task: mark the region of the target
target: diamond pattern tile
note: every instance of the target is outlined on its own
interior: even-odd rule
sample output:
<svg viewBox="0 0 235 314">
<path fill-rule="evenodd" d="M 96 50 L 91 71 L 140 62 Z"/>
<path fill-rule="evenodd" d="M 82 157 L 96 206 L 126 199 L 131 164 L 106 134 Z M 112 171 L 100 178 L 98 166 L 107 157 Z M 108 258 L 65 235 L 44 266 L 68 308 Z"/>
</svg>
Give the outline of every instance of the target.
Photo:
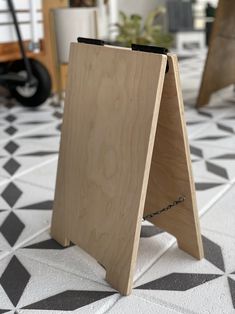
<svg viewBox="0 0 235 314">
<path fill-rule="evenodd" d="M 0 231 L 4 237 L 8 242 L 11 246 L 15 246 L 14 245 L 25 227 L 25 226 L 22 222 L 14 212 L 10 212 L 10 213 L 7 217 L 3 223 L 0 227 Z"/>
<path fill-rule="evenodd" d="M 11 126 L 9 127 L 8 127 L 4 130 L 6 134 L 7 133 L 9 135 L 14 135 L 17 131 L 17 129 L 15 127 Z"/>
<path fill-rule="evenodd" d="M 17 119 L 15 115 L 11 114 L 10 114 L 6 116 L 5 119 L 5 120 L 9 122 L 13 122 Z"/>
<path fill-rule="evenodd" d="M 15 152 L 19 147 L 20 146 L 13 141 L 9 141 L 5 147 L 4 148 L 8 153 L 12 154 L 16 153 Z"/>
<path fill-rule="evenodd" d="M 235 280 L 234 280 L 230 278 L 228 279 L 229 283 L 230 291 L 232 298 L 232 300 L 234 308 L 235 308 Z"/>
<path fill-rule="evenodd" d="M 53 308 L 54 310 L 61 311 L 65 310 L 66 311 L 72 311 L 101 299 L 110 296 L 114 294 L 114 292 L 110 292 L 88 291 L 73 291 L 69 290 L 45 299 L 33 304 L 31 304 L 25 307 L 25 309 L 30 309 L 49 310 Z"/>
<path fill-rule="evenodd" d="M 10 175 L 14 175 L 20 167 L 21 165 L 13 158 L 12 158 L 8 160 L 7 163 L 4 164 L 3 167 Z"/>
<path fill-rule="evenodd" d="M 208 281 L 215 279 L 219 277 L 219 275 L 209 274 L 199 274 L 177 273 L 173 273 L 166 276 L 138 287 L 135 289 L 143 289 L 162 290 L 181 291 L 185 291 L 187 290 L 203 284 L 207 282 Z"/>
<path fill-rule="evenodd" d="M 1 195 L 2 197 L 10 207 L 13 207 L 19 199 L 23 193 L 17 185 L 12 182 L 10 182 L 6 187 L 4 190 Z"/>
<path fill-rule="evenodd" d="M 203 241 L 205 258 L 220 269 L 225 272 L 225 267 L 223 258 L 222 251 L 220 246 L 209 239 L 205 237 L 203 237 Z"/>
<path fill-rule="evenodd" d="M 17 258 L 16 256 L 13 256 L 4 272 L 3 273 L 0 279 L 0 283 L 9 298 L 13 304 L 15 306 L 16 306 L 19 300 L 22 295 L 25 288 L 30 278 L 30 274 L 28 272 L 25 268 Z"/>
</svg>

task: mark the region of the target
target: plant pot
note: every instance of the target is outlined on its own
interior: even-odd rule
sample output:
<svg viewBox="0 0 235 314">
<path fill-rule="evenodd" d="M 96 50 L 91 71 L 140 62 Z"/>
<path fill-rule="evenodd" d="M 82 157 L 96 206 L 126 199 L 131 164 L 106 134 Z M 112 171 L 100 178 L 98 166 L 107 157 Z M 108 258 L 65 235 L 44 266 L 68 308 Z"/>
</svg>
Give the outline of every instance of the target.
<svg viewBox="0 0 235 314">
<path fill-rule="evenodd" d="M 68 63 L 69 57 L 70 42 L 76 42 L 78 37 L 97 38 L 97 8 L 61 8 L 54 10 L 54 18 L 56 38 L 58 57 L 60 63 Z"/>
</svg>

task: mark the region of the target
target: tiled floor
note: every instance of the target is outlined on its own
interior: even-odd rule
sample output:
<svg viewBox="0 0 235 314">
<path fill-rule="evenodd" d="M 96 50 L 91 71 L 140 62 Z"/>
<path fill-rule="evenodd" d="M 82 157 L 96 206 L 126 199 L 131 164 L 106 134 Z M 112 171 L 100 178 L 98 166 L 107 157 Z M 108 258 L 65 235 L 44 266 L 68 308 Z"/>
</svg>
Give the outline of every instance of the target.
<svg viewBox="0 0 235 314">
<path fill-rule="evenodd" d="M 105 282 L 105 273 L 102 267 L 82 250 L 74 246 L 64 249 L 49 237 L 49 229 L 54 190 L 62 110 L 56 99 L 51 99 L 43 106 L 36 110 L 31 110 L 18 106 L 13 106 L 12 101 L 4 98 L 0 99 L 0 258 L 0 313 L 112 313 L 224 313 L 235 313 L 235 124 L 235 107 L 233 89 L 229 88 L 213 96 L 210 106 L 198 111 L 193 108 L 205 56 L 195 56 L 180 63 L 186 110 L 186 115 L 201 222 L 205 252 L 205 259 L 197 261 L 190 256 L 178 249 L 172 236 L 147 223 L 143 224 L 133 294 L 128 297 L 122 297 Z"/>
</svg>

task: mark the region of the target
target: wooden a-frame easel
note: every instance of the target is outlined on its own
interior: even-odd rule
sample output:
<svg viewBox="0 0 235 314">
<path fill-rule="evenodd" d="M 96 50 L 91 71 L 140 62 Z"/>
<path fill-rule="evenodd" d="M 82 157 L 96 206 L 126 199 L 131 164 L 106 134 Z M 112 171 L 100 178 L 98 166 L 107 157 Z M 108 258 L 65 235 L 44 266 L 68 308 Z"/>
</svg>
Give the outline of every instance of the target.
<svg viewBox="0 0 235 314">
<path fill-rule="evenodd" d="M 235 12 L 235 0 L 220 0 L 218 6 L 209 45 L 209 48 L 205 65 L 197 102 L 197 107 L 201 107 L 206 106 L 209 102 L 212 94 L 217 91 L 235 83 Z"/>
<path fill-rule="evenodd" d="M 159 209 L 173 201 L 180 195 L 185 196 L 185 201 L 174 208 L 150 219 L 152 223 L 164 229 L 176 237 L 180 248 L 199 259 L 203 257 L 203 250 L 196 206 L 194 184 L 192 176 L 190 157 L 184 118 L 183 105 L 179 76 L 177 57 L 172 54 L 153 53 L 128 49 L 80 43 L 73 43 L 71 47 L 64 115 L 51 231 L 52 237 L 65 247 L 72 241 L 97 259 L 106 268 L 106 280 L 123 295 L 131 294 L 140 235 L 141 223 L 143 215 Z M 167 61 L 169 70 L 166 74 Z"/>
</svg>

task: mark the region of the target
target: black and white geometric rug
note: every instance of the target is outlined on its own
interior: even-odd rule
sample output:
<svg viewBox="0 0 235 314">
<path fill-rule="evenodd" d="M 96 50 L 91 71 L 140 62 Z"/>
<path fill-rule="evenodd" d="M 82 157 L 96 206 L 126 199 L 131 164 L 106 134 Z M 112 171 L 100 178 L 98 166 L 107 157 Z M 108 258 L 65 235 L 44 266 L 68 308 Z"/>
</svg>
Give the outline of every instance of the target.
<svg viewBox="0 0 235 314">
<path fill-rule="evenodd" d="M 209 106 L 199 110 L 194 110 L 196 96 L 204 60 L 204 56 L 196 56 L 196 58 L 184 60 L 180 63 L 185 103 L 185 110 L 197 195 L 198 207 L 200 211 L 205 257 L 202 261 L 197 261 L 179 249 L 172 236 L 148 223 L 143 224 L 134 283 L 135 288 L 131 296 L 122 297 L 107 284 L 103 268 L 92 258 L 78 247 L 63 248 L 49 237 L 49 229 L 53 200 L 62 114 L 62 107 L 53 96 L 46 104 L 35 110 L 25 108 L 15 104 L 12 100 L 1 97 L 0 102 L 0 313 L 122 313 L 159 313 L 163 314 L 178 313 L 235 313 L 235 105 L 232 87 L 214 95 Z"/>
</svg>

